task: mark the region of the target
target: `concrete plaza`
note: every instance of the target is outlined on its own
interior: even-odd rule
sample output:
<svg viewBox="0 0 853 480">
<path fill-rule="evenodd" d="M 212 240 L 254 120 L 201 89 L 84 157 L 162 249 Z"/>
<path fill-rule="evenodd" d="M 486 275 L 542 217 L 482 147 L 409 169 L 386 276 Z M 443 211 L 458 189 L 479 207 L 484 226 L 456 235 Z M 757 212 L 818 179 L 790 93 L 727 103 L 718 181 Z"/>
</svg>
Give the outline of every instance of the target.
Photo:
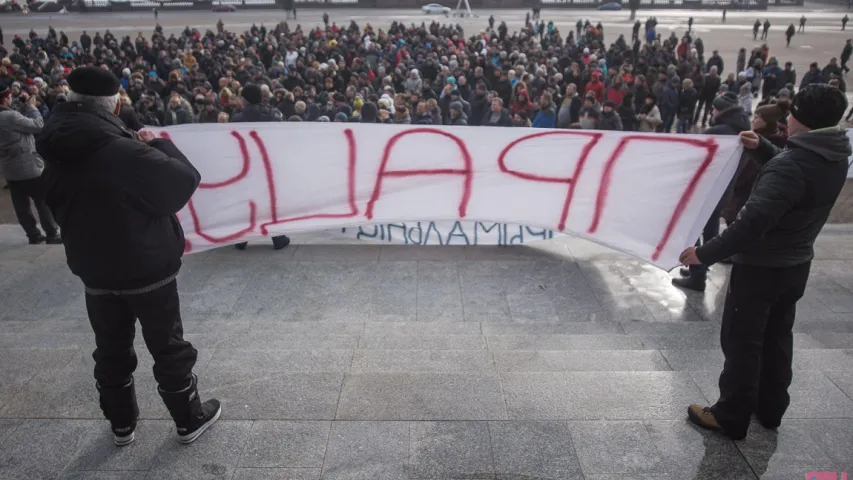
<svg viewBox="0 0 853 480">
<path fill-rule="evenodd" d="M 293 246 L 275 253 L 267 243 L 252 245 L 245 253 L 226 248 L 187 256 L 179 279 L 187 337 L 200 351 L 197 368 L 202 396 L 223 400 L 223 418 L 193 446 L 179 445 L 152 378 L 150 358 L 140 340 L 137 382 L 141 413 L 137 442 L 124 449 L 112 446 L 107 422 L 101 419 L 92 374 L 93 337 L 86 320 L 81 285 L 67 270 L 62 247 L 25 245 L 19 226 L 2 226 L 0 238 L 0 480 L 339 479 L 583 479 L 587 480 L 680 479 L 802 479 L 806 471 L 853 471 L 853 226 L 828 226 L 819 239 L 809 290 L 800 304 L 796 326 L 792 405 L 777 434 L 754 425 L 745 441 L 734 442 L 691 426 L 685 418 L 687 404 L 714 402 L 722 360 L 718 337 L 728 269 L 714 266 L 706 294 L 684 293 L 672 287 L 667 273 L 610 250 L 569 236 L 520 247 L 430 247 L 348 244 L 324 235 L 296 236 Z"/>
</svg>

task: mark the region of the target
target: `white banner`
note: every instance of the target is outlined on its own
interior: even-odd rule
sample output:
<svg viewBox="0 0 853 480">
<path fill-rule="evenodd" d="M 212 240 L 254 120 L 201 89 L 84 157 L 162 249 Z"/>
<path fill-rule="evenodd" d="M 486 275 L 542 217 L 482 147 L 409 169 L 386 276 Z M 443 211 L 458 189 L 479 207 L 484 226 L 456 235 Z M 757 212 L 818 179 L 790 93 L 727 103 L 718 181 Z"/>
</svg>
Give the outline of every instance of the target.
<svg viewBox="0 0 853 480">
<path fill-rule="evenodd" d="M 512 244 L 519 229 L 531 238 L 547 238 L 557 232 L 565 232 L 595 241 L 665 268 L 675 267 L 679 253 L 696 239 L 736 170 L 741 151 L 737 137 L 506 128 L 300 123 L 186 125 L 159 130 L 161 136 L 171 138 L 201 172 L 203 183 L 179 216 L 186 233 L 188 253 L 267 236 L 375 224 L 361 227 L 361 235 L 372 235 L 383 224 L 380 239 L 396 233 L 386 226 L 405 223 L 406 237 L 416 244 Z M 430 241 L 431 225 L 444 242 Z M 422 236 L 408 234 L 419 223 Z"/>
</svg>

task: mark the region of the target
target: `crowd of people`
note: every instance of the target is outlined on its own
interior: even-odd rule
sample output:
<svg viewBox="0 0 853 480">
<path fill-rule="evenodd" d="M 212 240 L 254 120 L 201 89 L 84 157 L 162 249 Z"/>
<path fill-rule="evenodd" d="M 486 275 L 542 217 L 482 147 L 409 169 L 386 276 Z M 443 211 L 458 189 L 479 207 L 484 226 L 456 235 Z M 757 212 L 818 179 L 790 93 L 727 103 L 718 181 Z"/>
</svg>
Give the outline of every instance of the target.
<svg viewBox="0 0 853 480">
<path fill-rule="evenodd" d="M 227 31 L 220 20 L 216 29 L 202 32 L 187 27 L 180 35 L 165 35 L 159 25 L 153 35 L 117 38 L 109 30 L 73 39 L 51 27 L 44 38 L 32 30 L 26 39 L 17 35 L 1 52 L 0 86 L 10 88 L 13 109 L 33 105 L 45 118 L 56 104 L 65 100 L 67 74 L 78 65 L 102 65 L 121 79 L 123 107 L 121 117 L 130 128 L 230 121 L 244 116 L 245 100 L 275 120 L 495 126 L 689 132 L 707 125 L 716 96 L 731 91 L 747 114 L 775 99 L 790 99 L 797 85 L 797 74 L 789 61 L 783 65 L 765 45 L 752 51 L 740 50 L 735 69 L 724 70 L 725 62 L 716 50 L 707 55 L 702 40 L 688 33 L 663 38 L 655 32 L 656 19 L 646 21 L 644 35 L 640 36 L 641 22 L 636 21 L 630 42 L 620 35 L 606 43 L 603 26 L 580 21 L 567 35 L 552 24 L 534 20 L 522 31 L 510 33 L 504 23 L 496 26 L 492 17 L 486 30 L 468 37 L 459 25 L 392 23 L 386 30 L 357 25 L 339 26 L 323 16 L 327 26 L 305 29 L 282 22 L 270 29 L 257 25 L 242 33 Z M 846 90 L 843 74 L 853 49 L 848 41 L 838 62 L 835 58 L 822 68 L 814 63 L 798 85 L 828 82 Z"/>
<path fill-rule="evenodd" d="M 713 124 L 709 133 L 737 133 L 754 127 L 782 146 L 786 136 L 785 121 L 793 92 L 810 84 L 828 83 L 846 91 L 844 77 L 853 48 L 849 40 L 843 48 L 840 63 L 834 58 L 822 68 L 815 62 L 799 81 L 790 61 L 782 65 L 765 44 L 753 50 L 740 49 L 733 70 L 715 49 L 708 55 L 701 37 L 694 38 L 692 29 L 662 39 L 655 18 L 635 22 L 630 41 L 622 35 L 606 40 L 603 25 L 580 20 L 568 33 L 533 16 L 522 30 L 513 32 L 490 16 L 483 31 L 467 35 L 459 25 L 393 23 L 386 29 L 354 23 L 340 27 L 323 14 L 323 25 L 308 29 L 282 21 L 271 28 L 255 25 L 241 33 L 228 31 L 222 21 L 205 32 L 187 27 L 179 34 L 166 35 L 158 24 L 152 36 L 117 37 L 108 30 L 72 39 L 51 27 L 44 38 L 34 31 L 1 47 L 0 83 L 6 110 L 20 112 L 23 117 L 0 112 L 0 145 L 20 142 L 12 131 L 24 124 L 35 130 L 68 95 L 68 73 L 82 65 L 103 67 L 120 79 L 121 121 L 135 132 L 147 126 L 250 121 L 341 122 L 591 129 L 654 132 L 699 132 Z M 40 172 L 17 168 L 10 161 L 3 173 L 12 190 L 18 215 L 32 243 L 45 241 L 29 209 L 30 189 L 19 184 Z M 48 241 L 59 241 L 51 217 L 40 215 Z M 751 184 L 748 178 L 734 202 L 743 201 Z M 690 286 L 703 287 L 704 281 L 697 272 Z M 274 241 L 276 248 L 287 246 L 286 237 Z M 725 209 L 736 213 L 737 202 Z M 48 213 L 37 201 L 40 212 Z"/>
</svg>

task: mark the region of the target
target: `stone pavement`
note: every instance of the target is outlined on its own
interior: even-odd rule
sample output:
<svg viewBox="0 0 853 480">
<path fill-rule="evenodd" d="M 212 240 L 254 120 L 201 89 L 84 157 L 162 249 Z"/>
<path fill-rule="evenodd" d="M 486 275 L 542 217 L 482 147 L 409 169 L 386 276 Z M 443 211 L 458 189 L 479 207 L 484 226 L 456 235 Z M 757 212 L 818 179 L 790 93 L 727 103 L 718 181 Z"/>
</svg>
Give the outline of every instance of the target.
<svg viewBox="0 0 853 480">
<path fill-rule="evenodd" d="M 86 322 L 80 284 L 66 269 L 62 247 L 26 246 L 18 226 L 2 226 L 0 238 L 0 479 L 104 480 L 431 479 L 802 479 L 806 471 L 853 471 L 853 226 L 828 227 L 819 239 L 810 286 L 797 317 L 791 409 L 777 435 L 757 426 L 739 443 L 697 430 L 684 420 L 687 403 L 715 401 L 721 360 L 718 335 L 726 274 L 724 266 L 713 268 L 709 292 L 685 295 L 670 286 L 668 274 L 610 250 L 568 237 L 523 247 L 426 247 L 328 244 L 323 237 L 297 237 L 299 244 L 277 253 L 266 244 L 253 245 L 244 253 L 229 248 L 188 256 L 179 279 L 187 336 L 199 350 L 198 374 L 203 397 L 217 396 L 224 404 L 223 419 L 193 445 L 180 447 L 153 383 L 150 358 L 140 343 L 137 382 L 142 417 L 136 444 L 121 449 L 111 445 L 107 423 L 100 416 L 91 372 L 93 339 Z"/>
</svg>

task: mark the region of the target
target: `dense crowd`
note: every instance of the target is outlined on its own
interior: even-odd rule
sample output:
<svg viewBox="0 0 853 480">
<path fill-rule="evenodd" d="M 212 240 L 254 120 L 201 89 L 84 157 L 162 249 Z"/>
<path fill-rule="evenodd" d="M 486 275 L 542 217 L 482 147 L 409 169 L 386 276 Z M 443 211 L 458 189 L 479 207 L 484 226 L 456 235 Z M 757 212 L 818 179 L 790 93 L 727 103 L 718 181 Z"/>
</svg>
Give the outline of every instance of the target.
<svg viewBox="0 0 853 480">
<path fill-rule="evenodd" d="M 16 36 L 2 53 L 0 87 L 10 87 L 14 108 L 31 103 L 46 117 L 57 102 L 65 101 L 66 75 L 78 65 L 102 66 L 121 78 L 122 118 L 129 128 L 246 120 L 318 121 L 449 125 L 518 126 L 678 132 L 692 131 L 697 124 L 704 127 L 712 116 L 714 99 L 728 91 L 727 106 L 739 105 L 749 115 L 766 103 L 791 97 L 798 79 L 789 61 L 782 66 L 765 45 L 750 52 L 740 49 L 735 69 L 727 70 L 717 50 L 707 55 L 703 42 L 688 32 L 663 38 L 655 32 L 656 19 L 635 23 L 631 42 L 621 35 L 608 43 L 602 26 L 580 21 L 567 35 L 552 24 L 533 20 L 524 30 L 512 33 L 491 18 L 485 31 L 467 36 L 459 25 L 393 23 L 385 30 L 353 22 L 343 28 L 325 18 L 326 28 L 305 29 L 282 22 L 269 29 L 262 25 L 241 33 L 227 31 L 223 23 L 203 33 L 188 27 L 179 35 L 165 35 L 158 25 L 150 39 L 141 34 L 119 38 L 108 31 L 91 36 L 85 31 L 77 41 L 50 27 L 46 38 L 31 30 L 27 39 Z M 846 90 L 842 73 L 853 47 L 845 45 L 841 65 L 834 59 L 822 69 L 814 63 L 798 85 L 831 82 Z M 766 120 L 784 121 L 784 115 Z"/>
</svg>

